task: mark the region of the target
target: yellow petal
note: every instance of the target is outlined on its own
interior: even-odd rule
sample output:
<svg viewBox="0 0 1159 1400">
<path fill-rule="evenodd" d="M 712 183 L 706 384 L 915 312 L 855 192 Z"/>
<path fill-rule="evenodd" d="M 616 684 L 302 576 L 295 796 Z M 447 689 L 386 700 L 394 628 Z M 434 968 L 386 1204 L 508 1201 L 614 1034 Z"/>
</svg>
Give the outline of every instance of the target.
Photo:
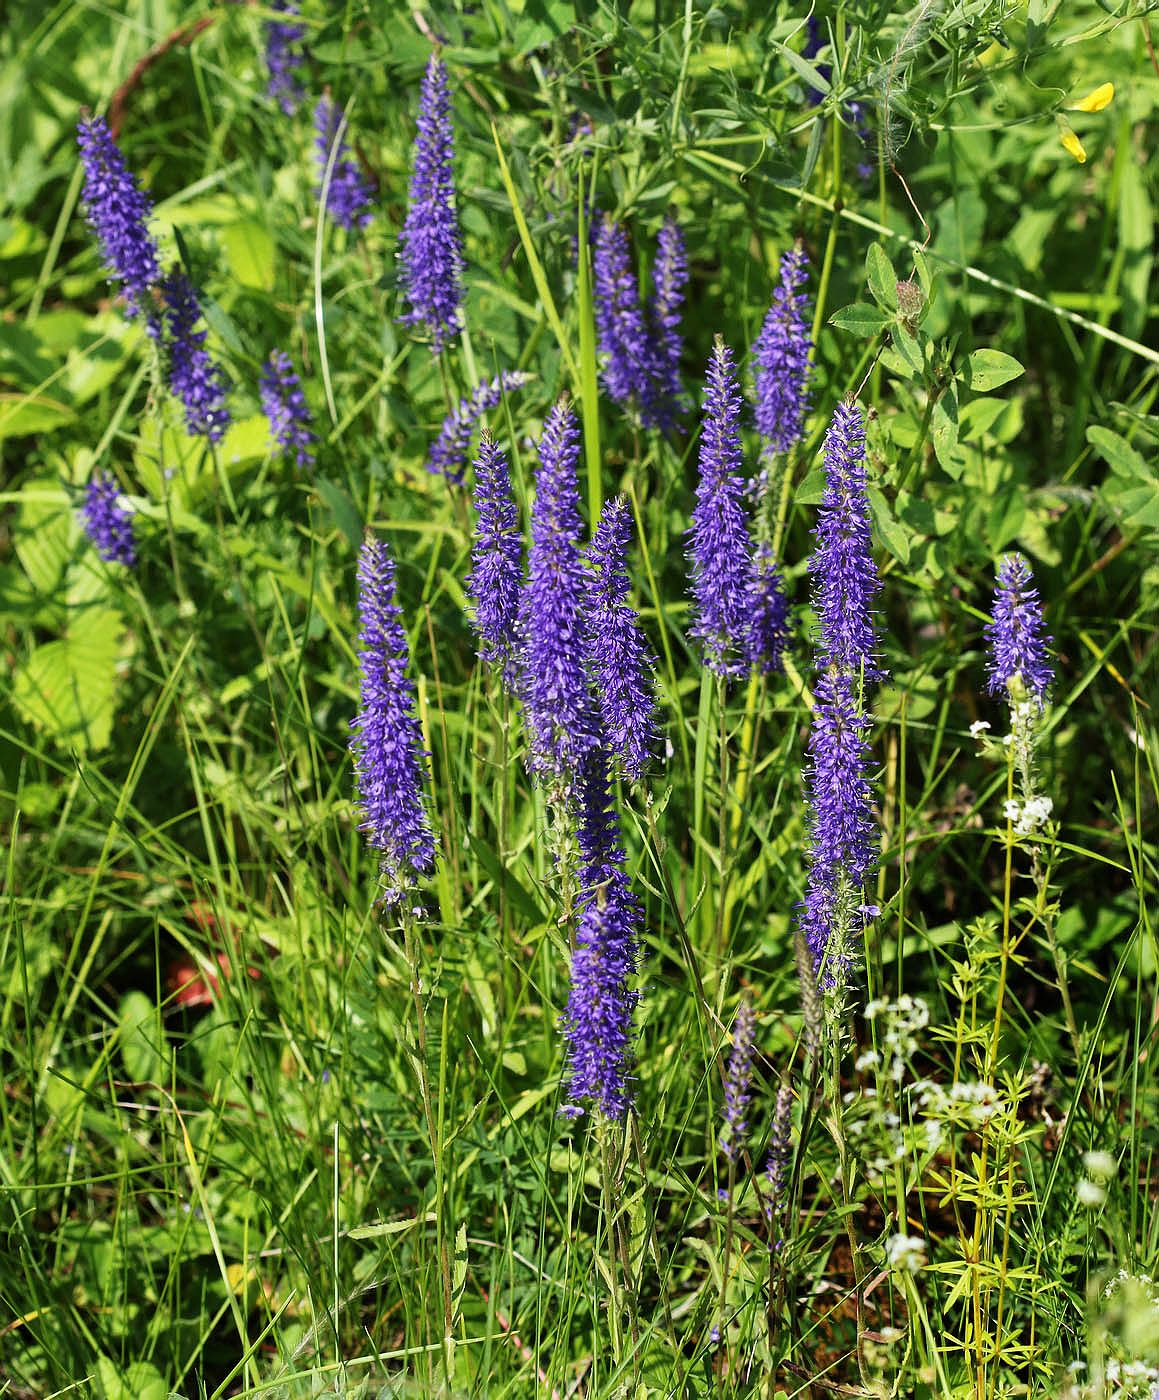
<svg viewBox="0 0 1159 1400">
<path fill-rule="evenodd" d="M 1101 111 L 1110 104 L 1114 96 L 1114 83 L 1107 82 L 1099 86 L 1077 102 L 1071 105 L 1069 110 L 1093 113 Z"/>
<path fill-rule="evenodd" d="M 1074 132 L 1069 130 L 1061 133 L 1061 140 L 1064 147 L 1079 163 L 1085 163 L 1087 158 L 1086 151 L 1078 137 Z"/>
</svg>

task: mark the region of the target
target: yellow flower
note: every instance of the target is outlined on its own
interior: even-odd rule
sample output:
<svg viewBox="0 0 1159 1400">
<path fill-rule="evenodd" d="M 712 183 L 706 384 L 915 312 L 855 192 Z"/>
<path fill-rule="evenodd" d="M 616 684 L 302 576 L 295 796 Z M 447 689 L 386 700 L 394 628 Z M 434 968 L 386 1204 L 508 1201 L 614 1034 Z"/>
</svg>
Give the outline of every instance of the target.
<svg viewBox="0 0 1159 1400">
<path fill-rule="evenodd" d="M 1115 90 L 1113 83 L 1108 82 L 1100 85 L 1078 101 L 1070 105 L 1069 110 L 1090 113 L 1094 113 L 1104 110 L 1113 100 Z"/>
<path fill-rule="evenodd" d="M 1086 162 L 1087 156 L 1085 149 L 1074 131 L 1067 127 L 1060 132 L 1060 139 L 1065 149 L 1081 164 Z"/>
</svg>

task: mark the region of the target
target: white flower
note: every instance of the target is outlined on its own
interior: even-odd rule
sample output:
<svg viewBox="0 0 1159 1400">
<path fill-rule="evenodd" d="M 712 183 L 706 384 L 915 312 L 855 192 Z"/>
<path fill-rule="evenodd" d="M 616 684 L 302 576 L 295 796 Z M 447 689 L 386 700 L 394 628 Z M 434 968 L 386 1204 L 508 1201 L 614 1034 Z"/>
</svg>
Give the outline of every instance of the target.
<svg viewBox="0 0 1159 1400">
<path fill-rule="evenodd" d="M 903 1233 L 895 1233 L 886 1243 L 886 1260 L 890 1268 L 907 1271 L 912 1274 L 916 1274 L 927 1264 L 927 1247 L 924 1238 L 909 1236 Z"/>
<path fill-rule="evenodd" d="M 1083 1154 L 1083 1165 L 1089 1175 L 1097 1181 L 1111 1181 L 1117 1173 L 1117 1163 L 1112 1154 L 1104 1151 L 1089 1151 Z"/>
<path fill-rule="evenodd" d="M 1106 1192 L 1103 1186 L 1086 1179 L 1082 1179 L 1077 1183 L 1076 1192 L 1077 1198 L 1080 1204 L 1087 1208 L 1094 1209 L 1102 1205 L 1106 1198 Z"/>
<path fill-rule="evenodd" d="M 1017 800 L 1008 799 L 1004 804 L 1003 813 L 1006 819 L 1011 822 L 1018 823 L 1021 815 L 1021 807 Z"/>
<path fill-rule="evenodd" d="M 977 739 L 986 731 L 990 730 L 991 726 L 990 723 L 984 720 L 978 720 L 971 724 L 969 730 L 971 736 Z"/>
<path fill-rule="evenodd" d="M 880 1056 L 878 1052 L 872 1049 L 864 1052 L 859 1056 L 855 1062 L 855 1069 L 860 1072 L 877 1067 L 880 1062 Z"/>
</svg>

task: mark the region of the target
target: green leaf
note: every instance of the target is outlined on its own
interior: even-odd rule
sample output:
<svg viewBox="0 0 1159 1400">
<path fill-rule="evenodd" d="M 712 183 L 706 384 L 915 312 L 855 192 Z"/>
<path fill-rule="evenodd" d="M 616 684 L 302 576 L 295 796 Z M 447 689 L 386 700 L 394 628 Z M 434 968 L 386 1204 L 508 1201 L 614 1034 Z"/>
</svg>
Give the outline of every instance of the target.
<svg viewBox="0 0 1159 1400">
<path fill-rule="evenodd" d="M 62 580 L 72 549 L 74 526 L 65 493 L 43 478 L 35 478 L 26 483 L 22 492 L 18 528 L 13 532 L 14 546 L 21 563 L 34 588 L 41 594 L 52 594 Z"/>
<path fill-rule="evenodd" d="M 966 375 L 966 386 L 973 392 L 986 393 L 1024 374 L 1023 365 L 1011 355 L 987 347 L 969 354 Z"/>
<path fill-rule="evenodd" d="M 959 430 L 957 394 L 956 387 L 951 383 L 936 400 L 932 408 L 929 431 L 931 440 L 940 464 L 945 468 L 951 463 L 958 442 Z"/>
<path fill-rule="evenodd" d="M 95 607 L 78 611 L 67 637 L 37 646 L 13 675 L 12 699 L 25 718 L 46 731 L 60 746 L 91 752 L 107 747 L 111 733 L 116 687 L 115 667 L 122 627 L 122 616 L 113 609 Z"/>
<path fill-rule="evenodd" d="M 1099 426 L 1089 426 L 1086 435 L 1088 441 L 1116 474 L 1148 481 L 1152 479 L 1152 472 L 1145 460 L 1132 445 L 1119 435 Z"/>
<path fill-rule="evenodd" d="M 272 291 L 275 283 L 275 242 L 267 228 L 254 220 L 242 220 L 222 230 L 221 236 L 228 262 L 236 278 L 243 286 L 266 292 Z"/>
<path fill-rule="evenodd" d="M 878 535 L 891 553 L 903 564 L 907 564 L 910 556 L 910 534 L 893 516 L 885 497 L 879 489 L 870 486 L 867 492 Z"/>
<path fill-rule="evenodd" d="M 345 491 L 335 483 L 324 477 L 319 476 L 315 480 L 315 486 L 320 497 L 329 510 L 335 525 L 343 534 L 355 551 L 361 547 L 363 532 L 363 520 L 358 510 Z"/>
<path fill-rule="evenodd" d="M 796 489 L 794 495 L 795 503 L 799 505 L 811 505 L 818 504 L 823 498 L 826 485 L 825 472 L 820 468 L 816 468 L 808 473 Z"/>
<path fill-rule="evenodd" d="M 866 303 L 853 303 L 837 311 L 829 319 L 831 325 L 864 337 L 871 337 L 879 333 L 892 319 L 879 309 Z"/>
<path fill-rule="evenodd" d="M 890 260 L 881 245 L 875 242 L 869 246 L 866 256 L 866 277 L 871 294 L 879 305 L 891 312 L 897 311 L 897 276 Z"/>
<path fill-rule="evenodd" d="M 915 374 L 921 374 L 924 369 L 924 354 L 922 342 L 902 324 L 896 324 L 891 331 L 891 339 L 894 347 L 903 360 Z"/>
<path fill-rule="evenodd" d="M 123 995 L 118 1008 L 118 1031 L 120 1055 L 128 1078 L 136 1082 L 163 1082 L 165 1073 L 165 1039 L 159 1011 L 152 999 L 139 990 L 133 990 Z"/>
</svg>

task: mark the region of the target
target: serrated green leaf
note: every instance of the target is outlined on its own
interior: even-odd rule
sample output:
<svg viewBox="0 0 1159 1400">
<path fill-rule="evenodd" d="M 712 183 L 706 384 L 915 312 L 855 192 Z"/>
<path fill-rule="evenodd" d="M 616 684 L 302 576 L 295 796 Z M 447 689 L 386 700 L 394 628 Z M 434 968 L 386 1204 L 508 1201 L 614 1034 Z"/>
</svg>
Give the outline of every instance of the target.
<svg viewBox="0 0 1159 1400">
<path fill-rule="evenodd" d="M 75 530 L 66 494 L 54 485 L 40 478 L 28 481 L 22 491 L 18 528 L 13 532 L 16 553 L 31 583 L 39 594 L 53 594 L 63 577 L 71 553 Z"/>
<path fill-rule="evenodd" d="M 879 333 L 891 318 L 878 308 L 866 303 L 853 303 L 833 313 L 829 320 L 832 325 L 860 336 L 871 337 Z"/>
<path fill-rule="evenodd" d="M 107 747 L 111 731 L 116 687 L 115 667 L 122 624 L 121 614 L 112 609 L 95 607 L 78 611 L 67 637 L 37 646 L 13 675 L 12 699 L 26 720 L 42 728 L 63 748 L 92 752 Z"/>
<path fill-rule="evenodd" d="M 866 278 L 871 293 L 877 303 L 891 313 L 897 310 L 897 275 L 890 260 L 880 244 L 875 242 L 869 245 L 866 256 Z"/>
<path fill-rule="evenodd" d="M 965 379 L 967 387 L 973 392 L 986 393 L 1024 374 L 1024 368 L 1020 362 L 1006 353 L 990 348 L 986 348 L 971 353 L 968 358 Z"/>
</svg>

